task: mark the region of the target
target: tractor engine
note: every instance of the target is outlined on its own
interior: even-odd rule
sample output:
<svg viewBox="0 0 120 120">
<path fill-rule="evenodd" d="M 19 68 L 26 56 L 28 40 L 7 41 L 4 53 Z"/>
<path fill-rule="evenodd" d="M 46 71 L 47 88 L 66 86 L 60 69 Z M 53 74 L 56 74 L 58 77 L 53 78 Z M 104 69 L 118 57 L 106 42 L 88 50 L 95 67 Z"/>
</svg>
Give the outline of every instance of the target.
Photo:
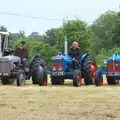
<svg viewBox="0 0 120 120">
<path fill-rule="evenodd" d="M 51 73 L 51 81 L 53 85 L 58 84 L 64 84 L 64 79 L 72 79 L 73 77 L 72 61 L 72 58 L 71 57 L 67 55 L 63 55 L 60 53 L 59 52 L 58 56 L 56 56 L 52 57 Z"/>
<path fill-rule="evenodd" d="M 19 57 L 10 55 L 11 56 L 0 57 L 0 67 L 1 65 L 0 70 L 0 76 L 10 76 L 11 75 L 11 71 L 12 71 L 17 67 L 15 66 L 19 63 L 21 63 L 21 61 Z"/>
<path fill-rule="evenodd" d="M 52 76 L 65 76 L 65 72 L 72 72 L 72 58 L 69 56 L 57 55 L 59 56 L 56 56 L 52 57 L 52 66 L 51 70 L 52 72 Z"/>
</svg>

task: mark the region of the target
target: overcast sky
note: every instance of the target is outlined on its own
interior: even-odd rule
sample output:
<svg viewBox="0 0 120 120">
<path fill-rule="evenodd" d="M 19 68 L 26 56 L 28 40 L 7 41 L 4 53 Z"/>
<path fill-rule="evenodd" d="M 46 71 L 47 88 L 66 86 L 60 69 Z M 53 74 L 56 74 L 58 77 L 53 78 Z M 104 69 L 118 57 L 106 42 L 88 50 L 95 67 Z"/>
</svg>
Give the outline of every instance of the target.
<svg viewBox="0 0 120 120">
<path fill-rule="evenodd" d="M 0 12 L 15 13 L 18 14 L 22 15 L 33 16 L 41 18 L 51 18 L 62 19 L 67 17 L 69 19 L 74 19 L 76 16 L 81 19 L 89 23 L 90 24 L 101 14 L 108 10 L 112 10 L 117 11 L 119 10 L 120 0 L 0 0 Z M 23 30 L 25 31 L 27 35 L 34 31 L 38 32 L 41 34 L 43 34 L 47 29 L 59 27 L 62 25 L 62 21 L 56 20 L 44 20 L 20 17 L 13 16 L 2 14 L 0 13 L 0 25 L 5 25 L 3 26 L 7 27 L 10 32 L 19 32 L 19 30 Z"/>
</svg>

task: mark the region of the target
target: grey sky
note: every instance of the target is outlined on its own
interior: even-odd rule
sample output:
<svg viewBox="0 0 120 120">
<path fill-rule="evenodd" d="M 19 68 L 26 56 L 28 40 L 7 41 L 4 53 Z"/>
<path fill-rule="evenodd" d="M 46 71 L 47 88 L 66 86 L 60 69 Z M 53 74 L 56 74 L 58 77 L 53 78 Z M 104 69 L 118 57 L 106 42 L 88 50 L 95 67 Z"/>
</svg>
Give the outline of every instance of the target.
<svg viewBox="0 0 120 120">
<path fill-rule="evenodd" d="M 62 19 L 67 17 L 69 19 L 74 19 L 76 15 L 80 19 L 84 20 L 90 24 L 91 23 L 101 14 L 108 10 L 113 10 L 118 11 L 119 9 L 120 0 L 0 0 L 0 12 L 6 12 L 13 13 L 30 16 L 53 18 L 58 18 Z M 62 21 L 42 20 L 28 18 L 18 17 L 0 14 L 0 25 L 3 25 L 7 27 L 10 32 L 19 32 L 19 30 L 23 30 L 27 33 L 25 34 L 29 34 L 34 31 L 38 32 L 41 34 L 42 34 L 48 29 L 58 27 L 62 25 Z"/>
</svg>

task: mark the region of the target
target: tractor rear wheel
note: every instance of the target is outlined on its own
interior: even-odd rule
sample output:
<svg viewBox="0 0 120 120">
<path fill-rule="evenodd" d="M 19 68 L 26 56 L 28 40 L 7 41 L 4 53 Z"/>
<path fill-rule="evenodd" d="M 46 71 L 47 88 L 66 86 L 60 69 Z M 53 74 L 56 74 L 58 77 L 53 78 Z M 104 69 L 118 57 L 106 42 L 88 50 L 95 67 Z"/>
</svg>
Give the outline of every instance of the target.
<svg viewBox="0 0 120 120">
<path fill-rule="evenodd" d="M 38 71 L 37 71 L 35 75 L 36 75 L 36 81 L 38 82 L 39 86 L 47 86 L 47 74 L 46 76 L 45 71 L 42 66 L 40 66 Z"/>
<path fill-rule="evenodd" d="M 94 81 L 96 86 L 103 86 L 103 78 L 102 71 L 98 70 L 97 70 L 95 74 L 95 81 Z"/>
<path fill-rule="evenodd" d="M 84 73 L 83 72 L 84 77 L 84 81 L 85 85 L 89 85 L 94 83 L 95 74 L 97 67 L 95 60 L 91 55 L 88 55 L 85 60 L 84 63 L 83 67 Z"/>
<path fill-rule="evenodd" d="M 32 83 L 34 84 L 38 84 L 38 82 L 36 76 L 34 76 L 36 75 L 32 76 Z"/>
<path fill-rule="evenodd" d="M 83 73 L 84 79 L 84 81 L 85 85 L 89 85 L 92 84 L 92 81 L 86 72 Z"/>
<path fill-rule="evenodd" d="M 81 71 L 77 70 L 75 70 L 73 76 L 73 85 L 77 87 L 78 87 L 82 85 L 82 82 Z"/>
<path fill-rule="evenodd" d="M 36 72 L 32 77 L 32 80 L 33 84 L 39 84 L 39 86 L 47 86 L 47 75 L 45 73 L 44 69 L 40 66 L 38 70 Z"/>
</svg>

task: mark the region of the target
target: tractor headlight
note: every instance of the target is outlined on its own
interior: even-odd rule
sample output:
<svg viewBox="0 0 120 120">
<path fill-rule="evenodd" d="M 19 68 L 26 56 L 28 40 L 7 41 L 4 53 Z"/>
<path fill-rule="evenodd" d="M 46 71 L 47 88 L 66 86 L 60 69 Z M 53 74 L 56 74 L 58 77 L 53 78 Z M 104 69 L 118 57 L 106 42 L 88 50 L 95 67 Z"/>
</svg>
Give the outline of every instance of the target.
<svg viewBox="0 0 120 120">
<path fill-rule="evenodd" d="M 60 67 L 59 66 L 58 71 L 62 71 L 62 67 Z"/>
<path fill-rule="evenodd" d="M 62 62 L 58 62 L 58 71 L 61 72 L 63 68 L 62 67 Z"/>
<path fill-rule="evenodd" d="M 55 71 L 57 70 L 56 63 L 54 61 L 52 64 L 52 70 Z"/>
<path fill-rule="evenodd" d="M 56 71 L 57 70 L 55 66 L 51 69 L 54 71 Z"/>
</svg>

